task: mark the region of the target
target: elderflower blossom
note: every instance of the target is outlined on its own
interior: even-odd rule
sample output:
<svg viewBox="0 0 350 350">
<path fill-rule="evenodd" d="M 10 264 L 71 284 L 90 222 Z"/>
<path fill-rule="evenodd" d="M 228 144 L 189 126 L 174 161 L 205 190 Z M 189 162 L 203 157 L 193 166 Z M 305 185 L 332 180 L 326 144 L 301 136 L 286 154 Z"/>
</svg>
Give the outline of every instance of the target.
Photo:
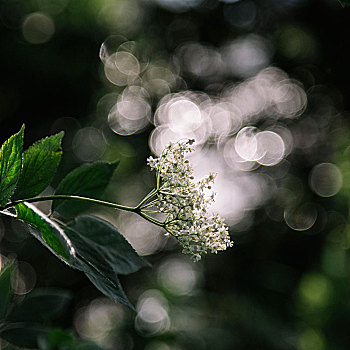
<svg viewBox="0 0 350 350">
<path fill-rule="evenodd" d="M 217 174 L 212 173 L 197 182 L 194 181 L 192 164 L 185 158 L 186 154 L 193 151 L 192 145 L 195 140 L 187 140 L 171 144 L 165 149 L 159 158 L 148 157 L 147 162 L 151 169 L 156 171 L 157 179 L 157 190 L 156 194 L 157 198 L 153 204 L 157 211 L 166 214 L 166 218 L 163 225 L 168 233 L 177 238 L 183 248 L 183 253 L 191 254 L 194 261 L 201 260 L 201 255 L 208 252 L 215 253 L 222 250 L 225 250 L 233 244 L 230 240 L 228 229 L 223 220 L 217 213 L 211 215 L 208 211 L 209 206 L 214 200 L 214 193 L 207 195 Z"/>
</svg>

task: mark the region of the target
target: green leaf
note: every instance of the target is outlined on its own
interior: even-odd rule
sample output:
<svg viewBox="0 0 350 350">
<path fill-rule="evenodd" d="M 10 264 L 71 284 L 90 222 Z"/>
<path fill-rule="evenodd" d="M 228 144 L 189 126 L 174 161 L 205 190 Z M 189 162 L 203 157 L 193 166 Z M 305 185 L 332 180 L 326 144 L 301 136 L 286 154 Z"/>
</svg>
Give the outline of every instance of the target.
<svg viewBox="0 0 350 350">
<path fill-rule="evenodd" d="M 0 276 L 0 320 L 4 319 L 6 316 L 10 300 L 11 300 L 12 294 L 11 278 L 14 270 L 14 264 L 15 263 L 11 262 L 6 265 L 5 265 L 1 271 Z"/>
<path fill-rule="evenodd" d="M 338 0 L 343 7 L 345 7 L 347 4 L 349 7 L 350 3 L 350 0 Z"/>
<path fill-rule="evenodd" d="M 64 290 L 52 289 L 47 289 L 43 290 L 37 289 L 25 297 L 21 302 L 16 305 L 8 316 L 6 321 L 17 322 L 34 322 L 50 320 L 60 315 L 66 308 L 71 300 L 72 296 L 70 292 Z"/>
<path fill-rule="evenodd" d="M 67 263 L 71 263 L 75 258 L 74 248 L 62 229 L 54 222 L 34 206 L 28 203 L 20 203 L 15 206 L 17 213 L 17 218 L 26 223 L 30 233 L 33 235 L 45 246 L 61 260 Z"/>
<path fill-rule="evenodd" d="M 85 261 L 84 257 L 75 252 L 75 249 L 67 236 L 59 226 L 48 218 L 36 208 L 28 203 L 21 203 L 16 205 L 17 214 L 17 218 L 25 222 L 29 232 L 33 235 L 47 248 L 57 257 L 62 261 L 66 263 L 71 267 L 84 272 L 91 282 L 105 295 L 115 301 L 126 305 L 134 310 L 132 305 L 127 298 L 121 286 L 117 275 L 109 272 L 110 276 L 106 276 L 103 272 L 99 271 L 98 267 L 102 266 L 106 268 L 101 261 L 103 261 L 104 257 L 100 257 L 101 260 L 96 268 L 90 261 Z M 13 213 L 1 212 L 3 214 L 13 216 Z M 66 229 L 66 225 L 61 225 Z"/>
<path fill-rule="evenodd" d="M 47 338 L 44 338 L 40 339 L 39 344 L 39 348 L 42 350 L 61 350 L 65 349 L 70 350 L 74 349 L 74 344 L 75 340 L 73 336 L 69 333 L 61 329 L 57 328 L 54 328 L 49 331 Z"/>
<path fill-rule="evenodd" d="M 99 161 L 91 164 L 85 164 L 69 173 L 59 184 L 55 193 L 57 195 L 76 195 L 100 199 L 109 183 L 114 171 L 120 162 L 110 163 Z M 75 200 L 54 200 L 52 204 L 52 210 L 57 212 L 62 216 L 68 218 L 74 217 L 90 208 L 93 204 Z"/>
<path fill-rule="evenodd" d="M 1 146 L 0 153 L 0 206 L 5 206 L 11 196 L 14 192 L 19 178 L 22 166 L 22 152 L 23 146 L 24 124 L 20 131 L 12 136 Z"/>
<path fill-rule="evenodd" d="M 58 328 L 54 328 L 50 330 L 47 338 L 42 338 L 38 345 L 41 350 L 105 350 L 103 348 L 93 342 L 85 340 L 75 339 L 72 334 L 64 330 Z"/>
<path fill-rule="evenodd" d="M 46 189 L 46 188 L 50 183 L 57 170 L 62 155 L 61 146 L 61 142 L 65 132 L 61 132 L 57 134 L 43 139 L 35 143 L 24 152 L 23 159 L 23 168 L 14 194 L 12 199 L 23 199 L 33 197 L 39 194 Z"/>
<path fill-rule="evenodd" d="M 97 217 L 85 215 L 77 218 L 67 226 L 62 224 L 66 234 L 71 241 L 75 249 L 77 258 L 74 267 L 83 271 L 93 284 L 104 294 L 113 300 L 126 305 L 133 309 L 133 307 L 127 298 L 120 284 L 117 273 L 123 273 L 125 274 L 133 272 L 148 264 L 140 257 L 136 253 L 130 245 L 120 233 L 109 223 Z"/>
<path fill-rule="evenodd" d="M 80 270 L 84 272 L 88 278 L 95 286 L 98 289 L 105 295 L 114 301 L 125 305 L 134 310 L 133 306 L 127 298 L 124 292 L 117 276 L 116 276 L 111 280 L 105 276 L 99 271 L 95 269 L 92 265 L 85 263 L 80 259 L 81 266 L 80 264 Z"/>
<path fill-rule="evenodd" d="M 15 325 L 10 328 L 6 328 L 0 332 L 0 337 L 4 339 L 10 343 L 16 345 L 20 347 L 29 348 L 38 348 L 38 344 L 41 338 L 46 338 L 48 334 L 48 329 L 44 327 L 36 326 L 31 326 Z"/>
<path fill-rule="evenodd" d="M 143 258 L 138 255 L 130 244 L 118 230 L 112 225 L 103 219 L 89 215 L 85 215 L 77 218 L 73 221 L 64 229 L 66 234 L 74 246 L 77 254 L 90 263 L 106 276 L 112 280 L 116 274 L 129 274 L 135 272 L 141 268 L 146 266 L 150 266 Z"/>
</svg>

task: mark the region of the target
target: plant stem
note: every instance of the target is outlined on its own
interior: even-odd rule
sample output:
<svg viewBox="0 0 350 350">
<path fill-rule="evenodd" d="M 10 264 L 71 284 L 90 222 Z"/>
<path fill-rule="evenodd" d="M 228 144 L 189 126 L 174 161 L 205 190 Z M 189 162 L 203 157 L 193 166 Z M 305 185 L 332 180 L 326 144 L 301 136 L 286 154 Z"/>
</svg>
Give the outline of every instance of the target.
<svg viewBox="0 0 350 350">
<path fill-rule="evenodd" d="M 109 202 L 91 198 L 73 195 L 54 195 L 30 198 L 14 201 L 5 205 L 3 209 L 7 209 L 13 207 L 14 207 L 18 204 L 26 202 L 29 203 L 39 202 L 51 200 L 78 200 L 92 203 L 126 211 L 133 212 L 139 215 L 150 222 L 159 226 L 164 227 L 164 223 L 142 212 L 140 208 L 143 204 L 157 192 L 154 188 L 140 203 L 137 207 L 131 207 Z"/>
<path fill-rule="evenodd" d="M 159 211 L 157 210 L 142 210 L 143 213 L 157 213 L 158 215 Z"/>
<path fill-rule="evenodd" d="M 158 191 L 157 189 L 152 189 L 146 196 L 137 206 L 136 208 L 138 209 L 142 207 L 142 205 L 155 195 Z"/>
<path fill-rule="evenodd" d="M 158 201 L 158 199 L 156 199 L 144 205 L 139 209 L 142 209 L 143 211 L 143 209 L 151 207 L 155 205 Z"/>
<path fill-rule="evenodd" d="M 25 199 L 14 201 L 5 205 L 4 209 L 10 208 L 16 206 L 16 205 L 24 202 L 31 203 L 52 200 L 59 200 L 57 199 L 66 200 L 78 200 L 92 203 L 101 205 L 118 209 L 127 211 L 136 212 L 136 208 L 134 207 L 130 207 L 110 202 L 108 202 L 91 198 L 73 195 L 50 195 L 52 196 L 47 196 L 37 197 Z"/>
<path fill-rule="evenodd" d="M 158 226 L 164 227 L 164 223 L 150 216 L 145 214 L 144 212 L 140 211 L 136 213 L 140 214 L 139 215 L 152 223 Z"/>
</svg>

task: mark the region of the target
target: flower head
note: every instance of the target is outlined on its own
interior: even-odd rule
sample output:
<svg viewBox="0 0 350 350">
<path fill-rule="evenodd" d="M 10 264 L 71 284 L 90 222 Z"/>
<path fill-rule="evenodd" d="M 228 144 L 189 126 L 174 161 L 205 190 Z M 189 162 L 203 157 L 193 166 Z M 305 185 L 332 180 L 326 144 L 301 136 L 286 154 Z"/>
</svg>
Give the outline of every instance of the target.
<svg viewBox="0 0 350 350">
<path fill-rule="evenodd" d="M 195 140 L 185 140 L 167 146 L 162 153 L 159 158 L 149 157 L 147 161 L 152 171 L 155 170 L 157 178 L 156 196 L 156 200 L 152 202 L 152 206 L 156 208 L 158 212 L 166 214 L 163 225 L 168 233 L 177 238 L 183 248 L 183 253 L 191 254 L 194 261 L 200 260 L 201 256 L 207 252 L 216 253 L 221 250 L 225 250 L 233 244 L 230 239 L 228 229 L 223 220 L 217 213 L 211 215 L 208 211 L 209 206 L 214 200 L 214 194 L 211 190 L 216 174 L 212 173 L 197 182 L 194 181 L 192 164 L 186 159 L 186 155 L 194 150 L 191 146 Z"/>
</svg>

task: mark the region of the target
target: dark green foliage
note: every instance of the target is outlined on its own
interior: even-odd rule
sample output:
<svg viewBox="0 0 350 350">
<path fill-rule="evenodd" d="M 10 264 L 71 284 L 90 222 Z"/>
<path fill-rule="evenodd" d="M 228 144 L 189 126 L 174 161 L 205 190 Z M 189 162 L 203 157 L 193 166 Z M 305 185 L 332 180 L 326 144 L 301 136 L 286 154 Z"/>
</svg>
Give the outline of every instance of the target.
<svg viewBox="0 0 350 350">
<path fill-rule="evenodd" d="M 39 339 L 47 337 L 48 333 L 48 328 L 35 325 L 32 326 L 20 324 L 18 325 L 14 325 L 10 327 L 6 328 L 0 332 L 0 337 L 4 339 L 12 344 L 22 347 L 29 348 L 38 348 Z"/>
<path fill-rule="evenodd" d="M 80 261 L 80 265 L 79 269 L 84 272 L 90 281 L 105 295 L 114 301 L 121 303 L 133 309 L 134 308 L 127 298 L 124 292 L 117 276 L 115 276 L 112 280 L 103 275 L 103 274 L 88 263 L 84 263 L 83 261 Z"/>
<path fill-rule="evenodd" d="M 141 268 L 149 265 L 144 259 L 139 256 L 128 242 L 113 225 L 98 217 L 85 215 L 78 217 L 72 222 L 64 228 L 66 234 L 69 238 L 75 248 L 84 259 L 94 265 L 96 269 L 100 271 L 106 276 L 112 280 L 116 274 L 122 274 L 126 275 L 137 271 Z"/>
<path fill-rule="evenodd" d="M 278 205 L 297 201 L 298 205 L 315 200 L 318 212 L 319 231 L 294 232 L 282 221 L 274 221 L 281 208 L 272 206 L 270 201 L 256 212 L 249 207 L 242 225 L 232 231 L 235 246 L 228 253 L 208 256 L 193 268 L 199 268 L 199 280 L 191 294 L 177 296 L 165 287 L 161 272 L 142 271 L 126 281 L 135 298 L 148 288 L 157 289 L 168 299 L 171 327 L 166 333 L 145 335 L 135 328 L 131 317 L 116 328 L 113 348 L 138 349 L 170 348 L 188 350 L 232 350 L 350 349 L 349 324 L 350 317 L 349 298 L 349 223 L 350 165 L 344 163 L 342 194 L 329 198 L 320 198 L 308 189 L 310 171 L 315 164 L 328 161 L 339 166 L 333 155 L 350 158 L 349 127 L 350 90 L 349 83 L 350 12 L 345 0 L 341 0 L 344 7 L 337 0 L 181 1 L 115 1 L 106 6 L 106 1 L 7 1 L 0 4 L 1 60 L 2 72 L 0 94 L 1 143 L 7 139 L 14 124 L 23 119 L 38 136 L 33 141 L 65 127 L 68 136 L 66 146 L 71 154 L 65 157 L 64 171 L 72 166 L 74 154 L 71 144 L 79 127 L 93 126 L 107 131 L 108 141 L 103 160 L 112 160 L 123 156 L 120 183 L 124 182 L 122 175 L 131 179 L 143 179 L 144 160 L 148 153 L 147 141 L 154 127 L 149 127 L 140 134 L 125 136 L 113 135 L 107 124 L 108 109 L 96 101 L 106 93 L 115 93 L 115 103 L 125 87 L 114 86 L 102 76 L 102 66 L 97 56 L 101 43 L 111 34 L 125 36 L 133 40 L 127 49 L 144 65 L 175 64 L 175 77 L 180 84 L 171 84 L 171 92 L 185 90 L 210 92 L 214 96 L 213 105 L 225 86 L 239 87 L 244 80 L 225 68 L 225 57 L 231 44 L 250 43 L 246 59 L 228 62 L 230 67 L 244 65 L 268 56 L 266 65 L 286 71 L 281 78 L 298 80 L 297 84 L 307 92 L 309 112 L 303 116 L 278 120 L 279 110 L 262 98 L 263 120 L 257 115 L 251 122 L 262 129 L 275 131 L 290 127 L 294 138 L 286 143 L 286 148 L 298 147 L 281 165 L 260 168 L 250 176 L 262 176 L 270 183 L 270 175 L 280 183 L 283 172 L 301 181 L 302 191 L 278 191 Z M 55 32 L 50 41 L 40 45 L 30 44 L 23 37 L 23 23 L 27 16 L 38 11 L 52 19 L 55 25 Z M 305 297 L 305 286 L 298 284 L 310 270 L 322 274 L 331 284 L 331 292 L 336 300 L 327 298 L 321 283 L 308 288 L 308 302 L 301 305 L 298 298 Z M 54 280 L 43 274 L 37 275 L 38 283 L 74 285 L 78 297 L 95 297 L 86 293 L 89 281 L 76 285 L 70 274 L 65 277 L 53 270 Z M 36 247 L 35 254 L 22 250 L 18 253 L 38 271 L 45 251 L 29 240 L 25 244 L 26 248 Z M 246 109 L 250 110 L 255 101 L 244 94 L 237 102 L 243 109 L 231 110 L 235 116 L 234 127 Z M 285 108 L 293 108 L 297 95 L 284 89 L 276 91 L 276 98 L 282 97 Z M 345 147 L 334 153 L 336 138 L 332 132 L 339 127 L 347 141 Z M 169 258 L 179 258 L 167 250 L 150 258 L 157 264 L 167 264 Z M 236 195 L 226 191 L 232 205 L 242 204 Z M 241 186 L 235 171 L 230 171 L 227 179 Z M 151 74 L 141 82 L 146 89 L 155 75 Z M 235 52 L 246 53 L 246 45 L 234 45 Z M 1 254 L 6 254 L 6 240 L 1 240 Z M 66 316 L 72 320 L 76 308 L 71 307 Z M 154 111 L 160 100 L 154 96 L 151 101 Z M 217 113 L 209 117 L 221 126 Z M 75 123 L 65 125 L 66 117 L 73 117 Z M 239 190 L 250 193 L 251 188 L 242 185 Z M 268 88 L 265 80 L 262 86 L 264 98 Z M 268 52 L 261 50 L 267 38 Z M 72 306 L 79 307 L 82 300 L 78 298 Z M 320 317 L 325 302 L 328 311 Z M 326 119 L 327 109 L 332 116 L 332 120 Z M 215 125 L 209 125 L 206 131 L 215 130 Z M 155 77 L 162 79 L 165 75 L 156 73 Z M 214 147 L 210 138 L 209 152 Z M 62 344 L 50 348 L 63 349 Z M 272 208 L 274 219 L 269 219 Z M 178 276 L 167 276 L 176 281 Z M 193 103 L 205 102 L 200 98 Z M 113 193 L 120 191 L 115 185 Z M 225 162 L 228 149 L 225 145 Z M 305 121 L 304 128 L 297 127 Z M 67 319 L 63 326 L 69 327 Z"/>
<path fill-rule="evenodd" d="M 41 289 L 35 290 L 29 294 L 17 304 L 9 303 L 13 298 L 13 291 L 11 287 L 11 278 L 14 271 L 14 264 L 12 261 L 2 269 L 0 276 L 0 337 L 13 345 L 25 348 L 32 348 L 44 350 L 72 350 L 76 349 L 85 350 L 101 350 L 102 348 L 92 342 L 79 340 L 75 338 L 69 333 L 58 328 L 52 328 L 48 322 L 53 320 L 62 314 L 66 309 L 71 300 L 72 296 L 70 292 L 62 289 Z"/>
<path fill-rule="evenodd" d="M 350 0 L 338 0 L 343 7 L 348 6 L 350 5 Z"/>
<path fill-rule="evenodd" d="M 20 131 L 12 136 L 6 141 L 2 144 L 0 151 L 0 206 L 5 206 L 11 196 L 14 192 L 20 175 L 22 164 L 22 150 L 23 146 L 24 124 Z"/>
<path fill-rule="evenodd" d="M 99 218 L 92 216 L 82 216 L 77 218 L 67 226 L 63 226 L 66 234 L 71 241 L 76 251 L 77 258 L 81 258 L 82 265 L 76 267 L 83 271 L 96 287 L 109 297 L 114 300 L 122 303 L 131 306 L 122 289 L 118 279 L 117 274 L 129 274 L 149 265 L 143 258 L 139 257 L 132 247 L 123 236 L 119 233 L 117 229 L 107 222 Z"/>
<path fill-rule="evenodd" d="M 69 333 L 62 330 L 60 329 L 54 328 L 52 329 L 51 329 L 48 335 L 45 339 L 41 340 L 39 344 L 41 350 L 66 349 L 73 349 L 73 345 L 75 340 L 73 336 Z"/>
<path fill-rule="evenodd" d="M 101 197 L 109 183 L 114 171 L 120 162 L 108 163 L 99 161 L 91 164 L 85 164 L 69 173 L 61 182 L 58 186 L 55 193 L 57 195 L 76 195 L 98 199 Z M 66 218 L 71 218 L 89 209 L 92 204 L 80 201 L 70 200 L 54 200 L 52 204 L 52 210 L 57 212 L 62 216 Z"/>
<path fill-rule="evenodd" d="M 63 132 L 43 139 L 37 142 L 24 153 L 22 169 L 23 126 L 21 131 L 13 136 L 2 145 L 0 157 L 0 205 L 8 207 L 1 213 L 18 219 L 23 222 L 28 231 L 57 257 L 71 267 L 84 272 L 89 279 L 100 291 L 113 300 L 133 308 L 121 287 L 117 274 L 130 274 L 149 264 L 135 253 L 135 251 L 123 236 L 110 224 L 103 220 L 93 216 L 78 217 L 68 225 L 61 223 L 61 227 L 54 221 L 31 204 L 22 199 L 34 197 L 43 191 L 49 184 L 57 170 L 62 155 L 61 146 Z M 108 185 L 115 169 L 119 163 L 96 162 L 92 164 L 85 164 L 68 174 L 59 185 L 56 191 L 58 195 L 71 195 L 100 198 Z M 70 300 L 70 294 L 54 291 L 36 291 L 14 307 L 7 319 L 12 322 L 30 322 L 48 320 L 58 315 Z M 24 327 L 16 325 L 3 328 L 3 338 L 19 346 L 38 347 L 37 341 L 46 334 L 46 329 L 34 326 Z M 52 209 L 65 218 L 71 218 L 88 209 L 92 204 L 87 201 L 67 200 L 53 200 Z M 11 264 L 3 270 L 0 279 L 0 319 L 5 317 L 11 295 Z M 14 203 L 9 203 L 10 197 Z"/>
<path fill-rule="evenodd" d="M 35 143 L 24 152 L 23 157 L 23 167 L 13 199 L 21 199 L 33 197 L 41 193 L 50 183 L 57 170 L 57 168 L 60 162 L 62 153 L 61 148 L 61 142 L 65 132 L 61 132 L 57 134 L 43 139 Z"/>
<path fill-rule="evenodd" d="M 96 344 L 92 342 L 84 340 L 80 340 L 76 339 L 68 332 L 58 328 L 54 328 L 50 330 L 50 331 L 47 337 L 39 342 L 40 350 L 99 350 L 103 350 L 103 348 Z"/>
<path fill-rule="evenodd" d="M 7 313 L 9 303 L 11 299 L 12 293 L 11 278 L 14 270 L 14 266 L 13 262 L 11 262 L 6 265 L 1 271 L 0 276 L 0 321 L 4 319 Z"/>
<path fill-rule="evenodd" d="M 50 320 L 59 316 L 66 308 L 71 300 L 72 295 L 68 291 L 56 289 L 38 289 L 28 295 L 19 303 L 13 308 L 7 318 L 8 321 L 13 322 L 34 322 Z"/>
<path fill-rule="evenodd" d="M 66 237 L 62 229 L 56 224 L 46 216 L 29 203 L 21 203 L 16 205 L 17 215 L 18 219 L 23 220 L 26 224 L 30 224 L 28 228 L 31 233 L 54 252 L 54 254 L 62 258 L 69 263 L 73 258 L 73 253 L 72 248 L 69 241 Z M 32 227 L 40 233 L 39 235 L 36 231 L 33 232 Z"/>
<path fill-rule="evenodd" d="M 74 268 L 84 272 L 90 280 L 100 291 L 113 300 L 124 304 L 133 308 L 125 295 L 115 272 L 124 271 L 136 271 L 147 263 L 135 253 L 130 253 L 133 249 L 124 238 L 123 246 L 125 250 L 128 244 L 130 248 L 126 250 L 125 255 L 130 255 L 131 262 L 128 268 L 122 265 L 118 268 L 118 261 L 109 263 L 105 261 L 105 257 L 102 253 L 103 249 L 106 252 L 114 248 L 109 245 L 111 241 L 105 241 L 105 247 L 101 239 L 95 238 L 100 244 L 101 254 L 96 251 L 97 243 L 92 242 L 93 237 L 90 236 L 90 243 L 85 247 L 81 243 L 84 232 L 80 232 L 78 237 L 78 231 L 62 225 L 63 230 L 55 223 L 33 206 L 27 203 L 25 204 L 21 203 L 16 206 L 18 218 L 24 221 L 27 225 L 29 232 L 33 235 L 53 253 L 59 258 Z M 103 227 L 108 229 L 107 236 L 112 232 L 116 232 L 120 235 L 117 230 L 113 231 L 110 225 L 100 219 L 92 217 L 87 218 L 94 218 L 89 221 L 91 232 L 102 233 L 103 238 L 105 235 L 101 230 L 101 222 L 105 223 Z M 78 227 L 80 230 L 86 221 L 82 220 Z M 114 240 L 122 241 L 122 238 L 118 237 Z M 89 247 L 91 250 L 90 254 L 86 254 Z M 69 239 L 66 235 L 63 229 L 69 234 Z M 100 224 L 95 228 L 96 223 Z M 73 237 L 72 242 L 69 240 Z"/>
</svg>

